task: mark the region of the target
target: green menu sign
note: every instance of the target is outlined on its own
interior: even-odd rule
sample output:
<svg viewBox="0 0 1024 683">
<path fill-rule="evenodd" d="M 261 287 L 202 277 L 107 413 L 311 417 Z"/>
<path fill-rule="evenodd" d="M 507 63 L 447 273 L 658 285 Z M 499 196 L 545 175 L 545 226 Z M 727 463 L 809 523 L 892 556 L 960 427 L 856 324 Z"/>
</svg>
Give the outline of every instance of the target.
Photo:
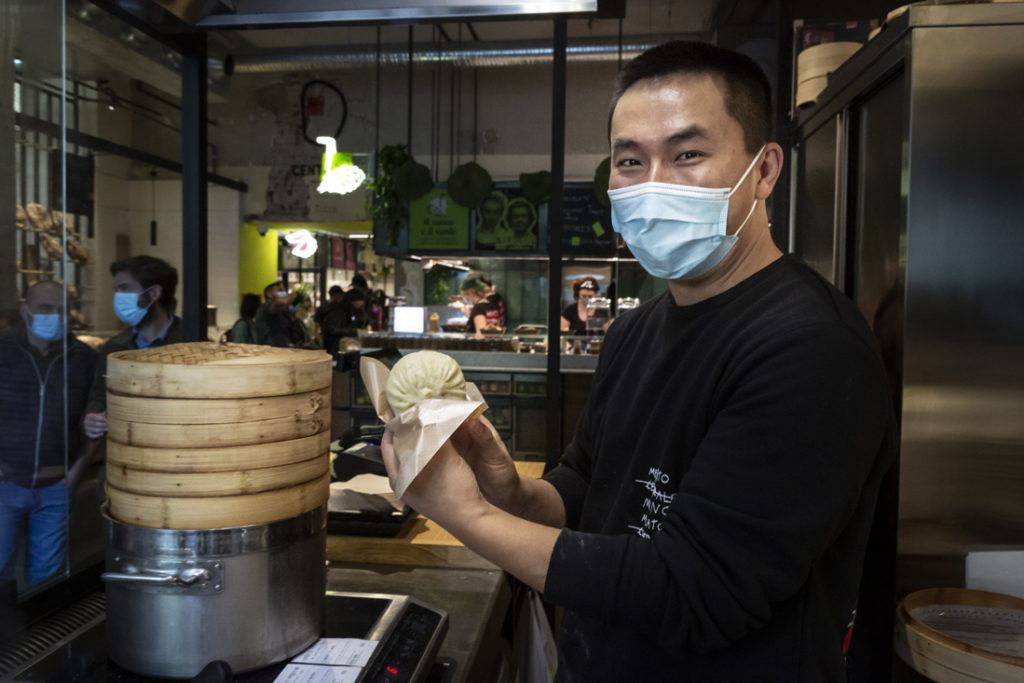
<svg viewBox="0 0 1024 683">
<path fill-rule="evenodd" d="M 409 249 L 414 250 L 443 250 L 464 251 L 469 249 L 469 209 L 458 204 L 450 198 L 445 188 L 435 188 L 426 194 L 410 203 Z"/>
</svg>

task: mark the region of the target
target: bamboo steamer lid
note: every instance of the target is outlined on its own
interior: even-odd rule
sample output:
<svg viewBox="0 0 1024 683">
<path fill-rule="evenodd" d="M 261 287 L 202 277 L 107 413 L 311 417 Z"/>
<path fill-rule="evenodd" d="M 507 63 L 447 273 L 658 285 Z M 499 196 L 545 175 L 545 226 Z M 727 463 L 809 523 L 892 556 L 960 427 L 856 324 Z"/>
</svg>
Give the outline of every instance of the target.
<svg viewBox="0 0 1024 683">
<path fill-rule="evenodd" d="M 181 399 L 128 396 L 107 392 L 107 412 L 122 421 L 152 424 L 181 425 L 217 424 L 246 422 L 293 417 L 297 419 L 316 414 L 330 404 L 331 396 L 329 388 L 302 393 L 280 396 L 228 399 Z"/>
<path fill-rule="evenodd" d="M 932 588 L 910 593 L 901 604 L 897 614 L 903 626 L 904 645 L 912 668 L 939 683 L 1019 683 L 1024 677 L 1024 600 L 1010 595 L 970 589 L 950 588 Z"/>
<path fill-rule="evenodd" d="M 838 41 L 834 42 L 823 43 L 806 48 L 797 55 L 797 83 L 802 82 L 812 78 L 826 75 L 836 69 L 851 56 L 860 49 L 862 43 L 849 41 Z"/>
<path fill-rule="evenodd" d="M 324 505 L 329 497 L 330 475 L 325 475 L 297 485 L 246 495 L 187 497 L 141 495 L 120 490 L 109 482 L 105 484 L 111 516 L 123 522 L 149 528 L 188 529 L 207 529 L 236 527 L 267 523 L 296 516 Z"/>
<path fill-rule="evenodd" d="M 222 398 L 245 398 L 286 395 L 314 391 L 331 387 L 331 357 L 322 350 L 290 349 L 258 345 L 206 342 L 191 342 L 144 349 L 115 352 L 107 357 L 106 389 L 116 394 L 153 397 L 211 399 Z"/>
<path fill-rule="evenodd" d="M 291 440 L 241 446 L 188 448 L 165 448 L 133 446 L 108 440 L 106 455 L 108 466 L 125 466 L 138 470 L 148 470 L 168 473 L 179 472 L 222 472 L 247 469 L 255 469 L 285 465 L 306 460 L 316 454 L 328 452 L 330 443 L 330 431 L 326 430 L 314 435 Z"/>
<path fill-rule="evenodd" d="M 811 78 L 798 84 L 796 92 L 796 100 L 797 106 L 801 106 L 815 102 L 819 94 L 824 90 L 827 85 L 827 76 L 823 76 Z"/>
<path fill-rule="evenodd" d="M 107 481 L 120 491 L 152 496 L 173 495 L 180 497 L 198 497 L 244 495 L 293 486 L 315 479 L 329 473 L 330 457 L 327 452 L 314 458 L 289 464 L 269 467 L 218 472 L 164 472 L 130 468 L 125 465 L 107 466 Z"/>
</svg>

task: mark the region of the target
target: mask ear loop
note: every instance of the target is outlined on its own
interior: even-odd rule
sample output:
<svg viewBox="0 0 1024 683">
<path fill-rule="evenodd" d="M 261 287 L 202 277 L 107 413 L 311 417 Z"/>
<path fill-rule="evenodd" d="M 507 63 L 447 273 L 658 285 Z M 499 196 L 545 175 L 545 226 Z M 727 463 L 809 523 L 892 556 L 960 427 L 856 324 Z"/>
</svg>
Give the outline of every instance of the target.
<svg viewBox="0 0 1024 683">
<path fill-rule="evenodd" d="M 144 295 L 152 291 L 155 285 L 147 288 L 140 292 L 137 298 L 136 302 L 136 306 L 141 309 L 147 309 L 152 306 L 153 303 L 155 303 L 155 299 L 151 301 L 145 306 L 141 305 L 142 300 Z"/>
<path fill-rule="evenodd" d="M 750 209 L 750 210 L 741 224 L 733 234 L 733 236 L 738 236 L 740 232 L 745 226 L 747 224 L 755 209 L 758 201 L 759 200 L 755 199 Z"/>
<path fill-rule="evenodd" d="M 729 192 L 729 197 L 731 197 L 745 180 L 757 163 L 766 147 L 765 143 L 758 151 L 744 173 L 741 177 Z"/>
</svg>

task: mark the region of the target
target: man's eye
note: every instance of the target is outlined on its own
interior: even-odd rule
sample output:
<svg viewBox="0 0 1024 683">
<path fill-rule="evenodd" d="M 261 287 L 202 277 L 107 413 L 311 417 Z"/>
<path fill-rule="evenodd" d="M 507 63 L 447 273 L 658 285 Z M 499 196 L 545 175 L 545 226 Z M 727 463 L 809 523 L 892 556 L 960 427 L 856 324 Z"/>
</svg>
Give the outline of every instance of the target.
<svg viewBox="0 0 1024 683">
<path fill-rule="evenodd" d="M 703 155 L 697 151 L 684 151 L 678 155 L 677 159 L 684 161 L 692 160 L 698 158 Z"/>
<path fill-rule="evenodd" d="M 630 158 L 624 158 L 616 161 L 616 166 L 622 167 L 629 166 L 636 166 L 640 163 L 638 160 Z"/>
</svg>

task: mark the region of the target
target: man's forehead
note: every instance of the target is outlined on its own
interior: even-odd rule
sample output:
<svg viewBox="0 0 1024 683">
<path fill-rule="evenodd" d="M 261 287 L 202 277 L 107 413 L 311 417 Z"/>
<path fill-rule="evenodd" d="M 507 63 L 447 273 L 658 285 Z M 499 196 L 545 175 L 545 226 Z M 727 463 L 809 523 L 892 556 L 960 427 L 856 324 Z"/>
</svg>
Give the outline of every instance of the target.
<svg viewBox="0 0 1024 683">
<path fill-rule="evenodd" d="M 641 80 L 631 86 L 624 92 L 616 105 L 611 121 L 612 141 L 616 138 L 617 131 L 635 121 L 636 115 L 645 113 L 655 108 L 669 108 L 685 121 L 686 127 L 697 126 L 706 131 L 714 129 L 732 118 L 728 113 L 725 102 L 725 83 L 718 74 L 702 73 L 676 73 Z"/>
<path fill-rule="evenodd" d="M 58 285 L 55 284 L 51 286 L 37 286 L 31 289 L 27 294 L 26 301 L 30 306 L 41 305 L 60 306 L 63 296 L 63 289 Z"/>
<path fill-rule="evenodd" d="M 113 279 L 115 284 L 120 285 L 136 285 L 141 286 L 137 279 L 128 271 L 121 271 L 115 275 Z"/>
</svg>

